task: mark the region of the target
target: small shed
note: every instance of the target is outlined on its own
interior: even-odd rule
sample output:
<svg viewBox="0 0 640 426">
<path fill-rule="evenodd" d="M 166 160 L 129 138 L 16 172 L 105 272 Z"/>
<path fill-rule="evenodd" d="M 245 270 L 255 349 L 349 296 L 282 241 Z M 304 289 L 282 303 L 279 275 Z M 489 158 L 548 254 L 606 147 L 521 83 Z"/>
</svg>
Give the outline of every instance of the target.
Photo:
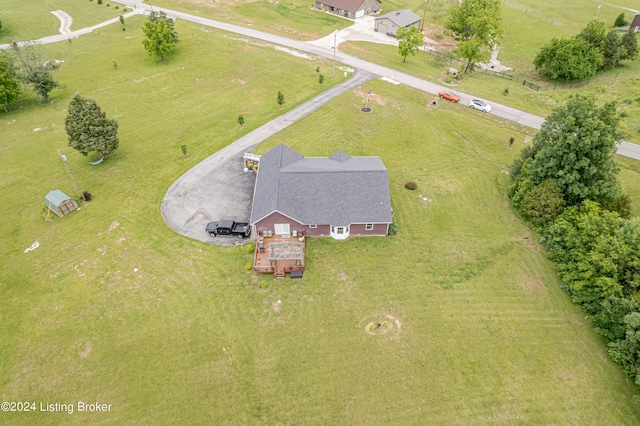
<svg viewBox="0 0 640 426">
<path fill-rule="evenodd" d="M 62 217 L 79 208 L 77 202 L 68 195 L 60 190 L 56 189 L 51 191 L 45 196 L 44 200 L 47 207 L 59 216 Z"/>
<path fill-rule="evenodd" d="M 375 19 L 375 23 L 374 30 L 395 37 L 398 29 L 412 26 L 419 27 L 420 21 L 420 17 L 410 10 L 407 9 L 403 10 L 397 10 Z"/>
</svg>

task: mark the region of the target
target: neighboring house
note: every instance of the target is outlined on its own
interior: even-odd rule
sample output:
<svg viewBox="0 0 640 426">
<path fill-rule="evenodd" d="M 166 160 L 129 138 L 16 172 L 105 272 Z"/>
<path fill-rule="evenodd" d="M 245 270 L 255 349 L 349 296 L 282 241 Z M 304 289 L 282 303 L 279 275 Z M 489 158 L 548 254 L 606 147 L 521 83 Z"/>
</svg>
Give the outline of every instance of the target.
<svg viewBox="0 0 640 426">
<path fill-rule="evenodd" d="M 396 36 L 396 31 L 400 28 L 408 27 L 412 26 L 419 27 L 420 21 L 421 21 L 420 17 L 410 10 L 397 10 L 375 19 L 375 25 L 374 27 L 375 31 L 394 36 Z"/>
<path fill-rule="evenodd" d="M 636 32 L 640 32 L 640 13 L 636 13 L 633 19 L 632 20 L 629 28 L 634 31 Z"/>
<path fill-rule="evenodd" d="M 322 0 L 320 1 L 316 0 L 316 9 L 321 10 L 326 10 L 331 13 L 348 18 L 353 19 L 361 17 L 365 15 L 379 13 L 381 8 L 381 0 Z"/>
<path fill-rule="evenodd" d="M 250 222 L 253 227 L 254 235 L 266 235 L 271 234 L 285 236 L 298 234 L 309 236 L 330 236 L 336 239 L 345 239 L 351 236 L 386 236 L 392 219 L 387 170 L 379 157 L 351 157 L 340 150 L 327 158 L 307 158 L 285 145 L 281 144 L 261 156 L 256 181 Z"/>
</svg>

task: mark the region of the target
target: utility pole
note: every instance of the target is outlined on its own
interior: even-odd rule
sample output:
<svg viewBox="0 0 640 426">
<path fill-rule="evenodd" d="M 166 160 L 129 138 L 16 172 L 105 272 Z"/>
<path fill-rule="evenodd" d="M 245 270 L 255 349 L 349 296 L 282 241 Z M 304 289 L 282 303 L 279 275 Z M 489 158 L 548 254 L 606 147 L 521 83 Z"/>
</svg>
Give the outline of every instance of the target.
<svg viewBox="0 0 640 426">
<path fill-rule="evenodd" d="M 335 67 L 336 53 L 336 40 L 337 32 L 334 32 L 334 38 L 333 55 L 332 74 L 332 78 L 334 78 Z"/>
<path fill-rule="evenodd" d="M 79 186 L 67 163 L 67 159 L 66 156 L 61 153 L 60 150 L 57 150 L 59 156 L 63 162 L 67 171 L 71 177 L 77 188 L 80 193 L 83 200 L 86 201 L 86 197 L 85 197 L 84 193 Z"/>
<path fill-rule="evenodd" d="M 426 18 L 426 14 L 427 10 L 428 0 L 425 0 L 425 9 L 423 18 L 421 28 L 421 33 L 424 29 L 424 22 Z"/>
</svg>

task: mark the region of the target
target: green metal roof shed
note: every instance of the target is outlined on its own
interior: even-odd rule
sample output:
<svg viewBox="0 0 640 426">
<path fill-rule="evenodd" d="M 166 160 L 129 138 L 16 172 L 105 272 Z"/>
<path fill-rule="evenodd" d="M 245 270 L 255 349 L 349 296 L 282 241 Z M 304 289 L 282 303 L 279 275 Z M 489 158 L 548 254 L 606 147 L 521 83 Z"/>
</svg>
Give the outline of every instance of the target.
<svg viewBox="0 0 640 426">
<path fill-rule="evenodd" d="M 44 200 L 47 207 L 54 212 L 59 216 L 62 217 L 75 210 L 78 208 L 77 202 L 68 195 L 60 190 L 56 189 L 51 191 L 45 196 Z"/>
</svg>

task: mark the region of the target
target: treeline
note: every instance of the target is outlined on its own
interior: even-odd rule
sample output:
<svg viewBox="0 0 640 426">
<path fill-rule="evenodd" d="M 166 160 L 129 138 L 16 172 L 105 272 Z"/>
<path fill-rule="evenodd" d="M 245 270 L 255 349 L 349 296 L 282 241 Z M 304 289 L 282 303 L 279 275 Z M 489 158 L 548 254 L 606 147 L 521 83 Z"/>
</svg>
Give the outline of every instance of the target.
<svg viewBox="0 0 640 426">
<path fill-rule="evenodd" d="M 570 38 L 553 39 L 540 50 L 533 63 L 537 71 L 542 75 L 552 79 L 571 80 L 578 80 L 595 76 L 598 72 L 620 66 L 621 61 L 632 60 L 638 57 L 637 36 L 632 30 L 628 30 L 621 36 L 619 30 L 611 30 L 607 34 L 604 21 L 591 20 L 583 30 L 575 36 Z"/>
<path fill-rule="evenodd" d="M 578 304 L 590 315 L 595 328 L 605 341 L 612 359 L 619 364 L 635 383 L 640 386 L 640 256 L 640 220 L 630 217 L 630 199 L 623 193 L 617 178 L 618 168 L 614 160 L 617 142 L 622 136 L 618 128 L 620 118 L 614 102 L 598 107 L 594 98 L 577 95 L 551 113 L 530 146 L 526 147 L 510 169 L 514 181 L 509 190 L 512 205 L 540 234 L 565 289 Z M 633 400 L 640 406 L 640 396 L 636 395 Z"/>
</svg>

